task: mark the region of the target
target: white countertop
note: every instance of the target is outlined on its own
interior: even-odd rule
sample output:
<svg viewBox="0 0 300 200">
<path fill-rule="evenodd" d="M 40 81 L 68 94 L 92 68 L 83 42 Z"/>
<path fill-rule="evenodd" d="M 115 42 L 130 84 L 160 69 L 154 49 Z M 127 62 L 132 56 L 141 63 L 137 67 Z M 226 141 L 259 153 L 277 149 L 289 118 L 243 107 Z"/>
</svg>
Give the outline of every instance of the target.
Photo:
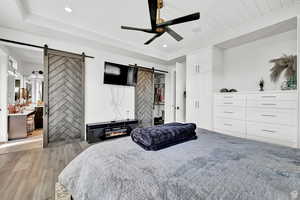
<svg viewBox="0 0 300 200">
<path fill-rule="evenodd" d="M 26 110 L 24 111 L 19 113 L 9 114 L 7 115 L 10 116 L 26 116 L 31 114 L 35 111 L 33 110 Z"/>
</svg>

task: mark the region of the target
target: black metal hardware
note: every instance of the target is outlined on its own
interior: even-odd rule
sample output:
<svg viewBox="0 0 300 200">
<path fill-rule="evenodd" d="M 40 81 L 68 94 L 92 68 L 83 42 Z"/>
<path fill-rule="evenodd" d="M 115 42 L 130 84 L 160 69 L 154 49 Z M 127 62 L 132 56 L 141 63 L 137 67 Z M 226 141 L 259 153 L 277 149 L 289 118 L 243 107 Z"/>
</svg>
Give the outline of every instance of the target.
<svg viewBox="0 0 300 200">
<path fill-rule="evenodd" d="M 130 64 L 128 65 L 132 67 L 139 68 L 149 70 L 154 70 L 154 72 L 168 73 L 168 71 L 160 70 L 153 68 L 148 68 L 140 66 L 139 67 L 136 63 L 135 65 Z"/>
<path fill-rule="evenodd" d="M 41 46 L 31 44 L 22 42 L 15 41 L 6 39 L 0 38 L 0 41 L 14 44 L 26 46 L 37 48 L 46 50 L 44 49 L 46 49 L 58 51 L 69 53 L 76 55 L 82 55 L 80 54 L 79 54 L 71 52 L 64 51 L 50 48 L 49 49 L 47 45 Z M 92 56 L 84 55 L 85 57 L 90 58 L 95 58 Z"/>
</svg>

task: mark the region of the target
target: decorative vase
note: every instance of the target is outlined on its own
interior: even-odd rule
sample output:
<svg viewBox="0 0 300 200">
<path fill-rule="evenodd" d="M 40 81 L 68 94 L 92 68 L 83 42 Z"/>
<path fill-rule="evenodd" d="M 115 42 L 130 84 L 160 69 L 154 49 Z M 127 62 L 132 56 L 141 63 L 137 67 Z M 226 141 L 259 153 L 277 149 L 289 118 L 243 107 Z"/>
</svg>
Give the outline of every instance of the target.
<svg viewBox="0 0 300 200">
<path fill-rule="evenodd" d="M 294 75 L 290 77 L 287 81 L 287 86 L 288 88 L 294 90 L 292 89 L 297 89 L 297 76 L 295 73 Z"/>
<path fill-rule="evenodd" d="M 262 86 L 260 86 L 260 91 L 264 91 L 264 87 Z"/>
<path fill-rule="evenodd" d="M 264 80 L 262 78 L 259 83 L 260 91 L 264 91 Z"/>
</svg>

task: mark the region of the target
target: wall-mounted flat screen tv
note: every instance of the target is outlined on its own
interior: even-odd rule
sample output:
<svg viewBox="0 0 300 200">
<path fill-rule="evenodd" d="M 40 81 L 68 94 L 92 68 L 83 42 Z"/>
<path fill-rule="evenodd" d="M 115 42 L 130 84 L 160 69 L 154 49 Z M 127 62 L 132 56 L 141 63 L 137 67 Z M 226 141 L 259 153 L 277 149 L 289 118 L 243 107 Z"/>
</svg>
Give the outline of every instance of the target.
<svg viewBox="0 0 300 200">
<path fill-rule="evenodd" d="M 131 86 L 135 86 L 137 81 L 137 69 L 133 67 L 123 65 L 114 63 L 106 62 L 105 61 L 104 72 L 104 84 L 120 85 Z"/>
</svg>

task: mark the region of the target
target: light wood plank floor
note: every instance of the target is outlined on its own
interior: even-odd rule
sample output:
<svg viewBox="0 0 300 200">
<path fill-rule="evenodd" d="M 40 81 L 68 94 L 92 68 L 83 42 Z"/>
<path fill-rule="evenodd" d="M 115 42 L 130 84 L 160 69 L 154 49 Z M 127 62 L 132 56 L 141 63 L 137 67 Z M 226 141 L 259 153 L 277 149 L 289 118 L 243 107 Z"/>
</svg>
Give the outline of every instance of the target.
<svg viewBox="0 0 300 200">
<path fill-rule="evenodd" d="M 0 155 L 0 199 L 7 200 L 50 200 L 54 199 L 55 189 L 55 185 L 58 176 L 65 166 L 80 153 L 89 146 L 86 142 L 77 142 L 77 143 L 55 146 L 44 149 L 36 149 L 16 152 Z"/>
<path fill-rule="evenodd" d="M 43 144 L 43 129 L 38 129 L 28 134 L 28 137 L 21 139 L 11 140 L 5 143 L 0 143 L 0 154 L 10 153 L 13 152 L 29 150 L 37 148 L 42 148 Z"/>
<path fill-rule="evenodd" d="M 4 144 L 0 144 L 0 154 L 13 153 L 11 152 L 24 151 L 39 148 L 41 149 L 43 145 L 43 140 L 42 136 L 34 136 L 36 137 L 32 137 L 18 140 L 19 141 L 10 141 Z"/>
</svg>

